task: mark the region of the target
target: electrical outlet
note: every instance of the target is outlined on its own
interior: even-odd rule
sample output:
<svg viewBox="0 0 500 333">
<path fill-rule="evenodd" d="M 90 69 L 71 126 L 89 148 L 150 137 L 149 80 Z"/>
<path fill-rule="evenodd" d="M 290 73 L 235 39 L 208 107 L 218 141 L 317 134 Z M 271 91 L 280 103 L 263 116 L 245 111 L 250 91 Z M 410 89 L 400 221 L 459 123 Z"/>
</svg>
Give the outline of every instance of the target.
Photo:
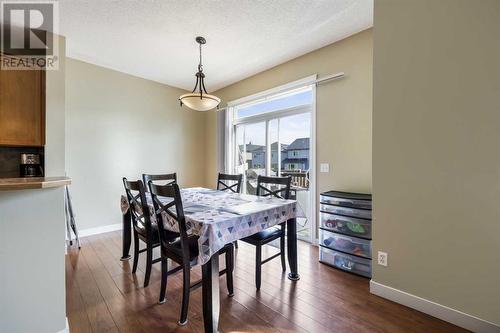
<svg viewBox="0 0 500 333">
<path fill-rule="evenodd" d="M 379 265 L 387 267 L 388 263 L 388 254 L 385 252 L 378 251 L 378 263 Z"/>
<path fill-rule="evenodd" d="M 320 166 L 320 172 L 323 173 L 328 173 L 329 171 L 329 164 L 327 163 L 321 163 Z"/>
</svg>

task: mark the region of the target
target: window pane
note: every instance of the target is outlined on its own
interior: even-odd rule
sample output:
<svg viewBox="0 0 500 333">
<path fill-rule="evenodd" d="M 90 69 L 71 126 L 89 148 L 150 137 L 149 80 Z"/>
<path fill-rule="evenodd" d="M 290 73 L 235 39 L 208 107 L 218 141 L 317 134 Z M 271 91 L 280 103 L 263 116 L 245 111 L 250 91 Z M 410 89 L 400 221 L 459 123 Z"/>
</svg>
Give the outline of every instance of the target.
<svg viewBox="0 0 500 333">
<path fill-rule="evenodd" d="M 289 171 L 303 173 L 309 171 L 310 141 L 310 113 L 306 113 L 287 117 L 280 119 L 280 142 L 287 145 L 285 156 L 283 162 L 283 171 Z"/>
<path fill-rule="evenodd" d="M 244 149 L 245 149 L 244 142 L 244 134 L 245 130 L 244 126 L 236 126 L 235 130 L 236 134 L 236 139 L 235 143 L 236 143 L 235 166 L 235 170 L 236 174 L 243 174 L 248 166 L 246 164 L 247 160 Z"/>
<path fill-rule="evenodd" d="M 298 239 L 311 240 L 311 224 L 310 224 L 312 213 L 310 205 L 309 177 L 310 159 L 310 136 L 311 114 L 307 113 L 281 118 L 280 121 L 280 141 L 287 145 L 285 157 L 282 163 L 282 176 L 291 176 L 292 180 L 292 191 L 306 215 L 307 219 L 301 218 L 297 218 L 297 229 Z"/>
<path fill-rule="evenodd" d="M 244 175 L 245 179 L 245 184 L 246 193 L 251 194 L 256 194 L 257 178 L 260 175 L 266 175 L 266 149 L 265 145 L 266 141 L 266 133 L 265 122 L 243 125 L 245 133 L 244 140 L 244 145 L 240 149 L 245 151 L 245 158 L 246 162 Z"/>
<path fill-rule="evenodd" d="M 271 146 L 271 154 L 270 158 L 271 162 L 271 166 L 269 172 L 269 176 L 277 176 L 281 168 L 279 161 L 281 158 L 281 153 L 278 149 L 278 138 L 279 134 L 278 131 L 278 127 L 279 119 L 273 119 L 269 121 L 269 142 Z"/>
<path fill-rule="evenodd" d="M 251 116 L 262 113 L 275 111 L 296 106 L 307 105 L 312 104 L 312 91 L 310 88 L 304 91 L 303 89 L 297 93 L 284 95 L 274 98 L 261 101 L 240 107 L 237 108 L 236 116 L 239 118 Z"/>
</svg>

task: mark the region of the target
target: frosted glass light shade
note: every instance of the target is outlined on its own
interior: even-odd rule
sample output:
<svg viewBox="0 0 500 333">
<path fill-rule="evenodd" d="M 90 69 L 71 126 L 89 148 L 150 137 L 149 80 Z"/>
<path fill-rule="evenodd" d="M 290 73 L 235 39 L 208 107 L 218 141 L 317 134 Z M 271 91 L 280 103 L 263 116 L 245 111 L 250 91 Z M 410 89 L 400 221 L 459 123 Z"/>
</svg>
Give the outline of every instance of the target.
<svg viewBox="0 0 500 333">
<path fill-rule="evenodd" d="M 207 94 L 203 94 L 201 98 L 199 93 L 191 93 L 185 94 L 180 96 L 179 99 L 181 102 L 191 109 L 198 111 L 207 111 L 215 108 L 221 103 L 221 99 L 216 96 Z"/>
</svg>

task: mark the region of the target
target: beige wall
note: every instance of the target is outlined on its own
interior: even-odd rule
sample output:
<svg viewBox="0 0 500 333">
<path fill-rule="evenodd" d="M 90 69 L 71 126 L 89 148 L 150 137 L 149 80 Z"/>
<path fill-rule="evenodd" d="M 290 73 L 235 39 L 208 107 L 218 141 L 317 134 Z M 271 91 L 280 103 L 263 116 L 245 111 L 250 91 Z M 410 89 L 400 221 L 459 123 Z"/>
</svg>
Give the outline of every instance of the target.
<svg viewBox="0 0 500 333">
<path fill-rule="evenodd" d="M 67 58 L 66 69 L 66 140 L 67 144 L 66 157 L 68 175 L 73 178 L 72 193 L 79 228 L 84 229 L 121 223 L 121 215 L 118 201 L 123 192 L 122 177 L 137 179 L 144 173 L 177 172 L 180 184 L 184 186 L 196 186 L 205 185 L 206 152 L 205 133 L 206 115 L 180 107 L 176 98 L 185 91 L 75 60 Z"/>
<path fill-rule="evenodd" d="M 372 91 L 372 30 L 370 29 L 300 57 L 215 92 L 226 102 L 266 90 L 317 73 L 319 77 L 344 71 L 347 76 L 343 79 L 318 86 L 317 91 L 317 170 L 318 192 L 334 189 L 350 191 L 371 192 L 371 141 Z M 211 113 L 211 118 L 207 131 L 209 146 L 212 150 L 209 162 L 211 168 L 207 170 L 207 179 L 215 177 L 216 171 L 216 131 L 224 130 L 216 127 L 215 113 Z M 319 173 L 319 163 L 330 163 L 330 173 Z"/>
<path fill-rule="evenodd" d="M 389 267 L 374 266 L 375 281 L 490 321 L 500 325 L 500 157 L 498 150 L 500 139 L 500 0 L 471 1 L 467 0 L 380 0 L 375 2 L 374 59 L 373 162 L 374 224 L 374 251 L 383 250 L 389 253 Z"/>
</svg>

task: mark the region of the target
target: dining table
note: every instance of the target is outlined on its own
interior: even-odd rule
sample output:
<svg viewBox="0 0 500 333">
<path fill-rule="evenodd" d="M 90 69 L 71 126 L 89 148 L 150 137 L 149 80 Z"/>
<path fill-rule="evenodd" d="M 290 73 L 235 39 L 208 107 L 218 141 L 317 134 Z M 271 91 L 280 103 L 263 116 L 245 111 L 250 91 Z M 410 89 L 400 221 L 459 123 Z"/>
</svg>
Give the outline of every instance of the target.
<svg viewBox="0 0 500 333">
<path fill-rule="evenodd" d="M 225 245 L 244 238 L 278 224 L 286 223 L 287 237 L 287 254 L 290 271 L 287 277 L 293 281 L 299 281 L 297 247 L 297 228 L 296 219 L 306 216 L 296 200 L 290 200 L 269 196 L 259 196 L 222 191 L 198 187 L 180 189 L 188 233 L 198 237 L 199 254 L 196 265 L 201 265 L 202 275 L 202 299 L 203 317 L 205 332 L 218 332 L 220 307 L 219 290 L 219 257 L 217 253 Z M 132 224 L 128 201 L 126 196 L 121 196 L 121 209 L 123 216 L 123 251 L 121 260 L 129 260 L 132 235 Z M 167 230 L 178 231 L 177 223 L 170 215 L 165 213 L 162 217 L 163 225 Z M 150 214 L 152 221 L 156 222 L 151 196 L 146 193 Z M 170 198 L 159 198 L 166 201 L 173 200 Z"/>
</svg>

